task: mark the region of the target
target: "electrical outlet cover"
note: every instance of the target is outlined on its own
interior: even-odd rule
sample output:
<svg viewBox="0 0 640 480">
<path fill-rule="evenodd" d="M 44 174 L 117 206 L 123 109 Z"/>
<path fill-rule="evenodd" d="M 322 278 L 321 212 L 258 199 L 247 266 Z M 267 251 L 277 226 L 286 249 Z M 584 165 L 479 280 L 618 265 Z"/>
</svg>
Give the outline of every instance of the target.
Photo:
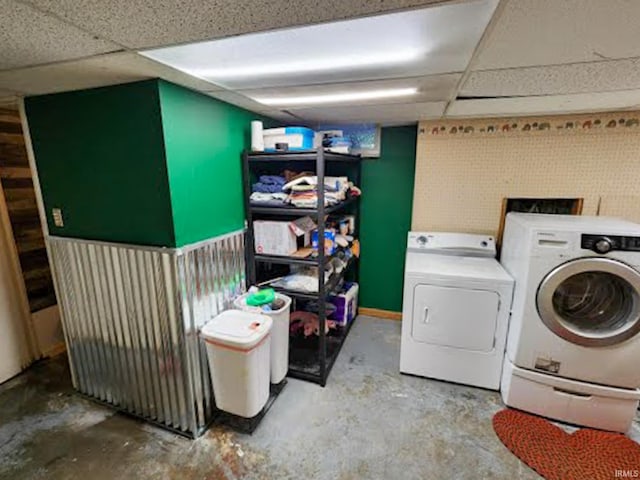
<svg viewBox="0 0 640 480">
<path fill-rule="evenodd" d="M 62 210 L 58 208 L 52 208 L 52 213 L 54 224 L 57 227 L 64 227 L 64 223 L 62 215 Z"/>
</svg>

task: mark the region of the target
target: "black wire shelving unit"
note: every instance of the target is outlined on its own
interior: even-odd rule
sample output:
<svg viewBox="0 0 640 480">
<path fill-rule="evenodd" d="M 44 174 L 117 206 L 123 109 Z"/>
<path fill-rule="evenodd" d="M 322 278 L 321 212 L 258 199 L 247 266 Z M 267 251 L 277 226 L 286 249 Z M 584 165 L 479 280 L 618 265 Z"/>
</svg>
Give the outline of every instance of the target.
<svg viewBox="0 0 640 480">
<path fill-rule="evenodd" d="M 318 185 L 324 185 L 325 176 L 347 176 L 358 187 L 361 183 L 361 156 L 326 152 L 321 148 L 316 150 L 279 152 L 275 153 L 244 151 L 243 156 L 244 195 L 247 223 L 246 244 L 247 280 L 250 285 L 262 284 L 284 272 L 292 265 L 318 266 L 318 293 L 306 293 L 276 288 L 280 292 L 292 298 L 292 311 L 298 308 L 299 303 L 316 301 L 319 324 L 319 334 L 306 338 L 290 337 L 289 366 L 288 376 L 313 382 L 325 386 L 330 372 L 355 319 L 346 326 L 324 333 L 327 317 L 325 302 L 327 297 L 339 289 L 345 279 L 358 282 L 358 258 L 352 257 L 342 272 L 333 274 L 325 280 L 324 270 L 331 257 L 325 254 L 324 243 L 325 217 L 330 214 L 351 214 L 355 216 L 356 238 L 359 233 L 360 202 L 358 196 L 352 196 L 338 205 L 325 206 L 324 188 L 318 189 L 318 208 L 274 207 L 252 205 L 250 201 L 251 185 L 261 174 L 278 174 L 285 170 L 312 172 L 318 177 Z M 253 221 L 261 219 L 270 220 L 286 220 L 304 216 L 311 216 L 318 226 L 319 249 L 317 257 L 303 258 L 255 254 Z"/>
</svg>

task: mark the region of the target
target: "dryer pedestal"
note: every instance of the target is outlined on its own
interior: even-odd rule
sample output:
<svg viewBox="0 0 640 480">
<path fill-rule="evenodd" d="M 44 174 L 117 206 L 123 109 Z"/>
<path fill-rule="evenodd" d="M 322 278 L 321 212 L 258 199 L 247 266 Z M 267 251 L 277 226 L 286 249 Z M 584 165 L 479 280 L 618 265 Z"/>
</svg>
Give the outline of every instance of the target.
<svg viewBox="0 0 640 480">
<path fill-rule="evenodd" d="M 520 368 L 512 364 L 509 359 L 505 358 L 501 384 L 502 398 L 505 404 L 511 407 L 571 424 L 624 433 L 628 432 L 636 415 L 640 399 L 640 390 L 621 389 L 571 380 Z"/>
</svg>

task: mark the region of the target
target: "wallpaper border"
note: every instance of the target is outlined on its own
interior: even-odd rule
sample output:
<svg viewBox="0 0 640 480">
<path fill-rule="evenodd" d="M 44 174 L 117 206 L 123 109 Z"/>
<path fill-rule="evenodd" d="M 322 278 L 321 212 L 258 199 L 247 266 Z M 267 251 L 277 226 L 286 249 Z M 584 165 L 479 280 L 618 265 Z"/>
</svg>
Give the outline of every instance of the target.
<svg viewBox="0 0 640 480">
<path fill-rule="evenodd" d="M 419 134 L 435 137 L 461 137 L 466 138 L 480 136 L 531 135 L 543 133 L 548 134 L 554 132 L 587 134 L 596 131 L 635 132 L 640 131 L 640 111 L 629 111 L 586 115 L 500 118 L 478 119 L 453 119 L 434 121 L 422 121 L 419 125 Z"/>
</svg>

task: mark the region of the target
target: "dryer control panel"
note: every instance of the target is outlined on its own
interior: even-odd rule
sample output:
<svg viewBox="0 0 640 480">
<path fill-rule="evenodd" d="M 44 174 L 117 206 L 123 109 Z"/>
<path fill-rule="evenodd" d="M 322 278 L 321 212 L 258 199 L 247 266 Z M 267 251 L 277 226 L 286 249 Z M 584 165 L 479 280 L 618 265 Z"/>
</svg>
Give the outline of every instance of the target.
<svg viewBox="0 0 640 480">
<path fill-rule="evenodd" d="M 600 254 L 605 254 L 611 251 L 636 251 L 640 252 L 640 237 L 638 236 L 601 235 L 597 234 L 583 234 L 581 237 L 581 248 L 591 250 Z"/>
<path fill-rule="evenodd" d="M 445 255 L 469 256 L 478 257 L 495 257 L 496 253 L 495 241 L 493 237 L 484 235 L 441 232 L 409 232 L 407 245 L 408 251 Z"/>
</svg>

